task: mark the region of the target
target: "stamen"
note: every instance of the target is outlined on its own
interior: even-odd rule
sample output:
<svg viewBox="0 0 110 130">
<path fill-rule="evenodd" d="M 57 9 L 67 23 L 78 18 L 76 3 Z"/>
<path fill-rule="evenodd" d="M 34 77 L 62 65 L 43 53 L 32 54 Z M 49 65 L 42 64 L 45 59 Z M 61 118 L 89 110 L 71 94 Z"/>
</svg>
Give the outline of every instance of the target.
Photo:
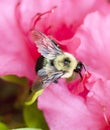
<svg viewBox="0 0 110 130">
<path fill-rule="evenodd" d="M 36 15 L 32 18 L 31 27 L 30 25 L 30 30 L 29 31 L 35 30 L 34 29 L 37 23 L 42 17 L 42 16 L 46 14 L 53 13 L 56 7 L 57 8 L 57 6 L 56 6 L 55 5 L 52 9 L 47 11 L 43 13 L 39 13 L 35 14 Z"/>
<path fill-rule="evenodd" d="M 25 32 L 22 26 L 21 21 L 21 14 L 20 10 L 21 0 L 18 0 L 18 1 L 15 7 L 15 14 L 16 22 L 20 30 L 24 35 L 25 33 Z"/>
<path fill-rule="evenodd" d="M 107 116 L 105 112 L 106 110 L 106 106 L 102 106 L 104 119 L 108 127 L 109 125 L 110 127 L 110 121 Z"/>
<path fill-rule="evenodd" d="M 57 9 L 57 6 L 53 6 L 55 7 L 51 7 L 53 8 L 43 13 L 38 13 L 34 15 L 36 16 L 33 16 L 29 31 L 30 33 L 30 31 L 34 30 L 35 27 L 37 23 L 42 17 L 42 16 L 46 14 L 53 13 L 55 9 L 56 7 Z M 21 22 L 21 11 L 20 13 L 21 0 L 18 0 L 18 1 L 15 7 L 15 13 L 16 23 L 17 23 L 19 28 L 22 33 L 26 35 L 26 33 L 23 28 Z M 50 25 L 48 29 L 52 27 Z"/>
</svg>

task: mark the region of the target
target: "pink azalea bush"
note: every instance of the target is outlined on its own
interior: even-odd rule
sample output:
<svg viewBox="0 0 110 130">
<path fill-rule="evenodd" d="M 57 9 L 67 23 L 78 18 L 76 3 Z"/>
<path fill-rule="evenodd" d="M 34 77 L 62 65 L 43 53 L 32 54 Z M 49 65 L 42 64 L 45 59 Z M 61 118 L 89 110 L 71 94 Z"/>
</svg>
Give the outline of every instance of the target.
<svg viewBox="0 0 110 130">
<path fill-rule="evenodd" d="M 110 83 L 109 79 L 110 77 L 109 70 L 110 66 L 109 59 L 110 53 L 109 49 L 110 33 L 109 29 L 110 27 L 110 8 L 109 1 L 105 0 L 93 0 L 89 1 L 85 0 L 81 1 L 73 0 L 64 1 L 64 0 L 59 1 L 55 1 L 45 0 L 45 2 L 40 0 L 35 1 L 33 0 L 29 1 L 25 0 L 9 0 L 5 1 L 2 0 L 0 4 L 0 12 L 1 16 L 0 21 L 0 71 L 1 76 L 10 74 L 19 76 L 20 77 L 25 77 L 32 81 L 35 80 L 36 75 L 34 70 L 36 61 L 39 56 L 39 54 L 35 45 L 30 39 L 30 30 L 33 29 L 39 30 L 47 35 L 51 35 L 55 38 L 60 41 L 62 48 L 75 56 L 78 60 L 82 61 L 85 65 L 87 70 L 90 72 L 91 76 L 84 85 L 85 89 L 81 94 L 74 94 L 74 90 L 77 89 L 77 85 L 73 82 L 67 84 L 65 80 L 61 79 L 58 84 L 53 84 L 46 88 L 42 95 L 39 97 L 38 102 L 39 107 L 43 112 L 47 122 L 50 130 L 72 130 L 70 129 L 79 130 L 110 130 L 110 105 L 109 101 L 110 95 L 109 91 Z M 69 91 L 69 86 L 73 87 L 73 91 Z M 42 14 L 46 12 L 47 13 L 41 17 L 39 16 Z M 34 19 L 37 18 L 35 25 L 34 24 Z M 54 13 L 51 12 L 54 11 Z"/>
</svg>

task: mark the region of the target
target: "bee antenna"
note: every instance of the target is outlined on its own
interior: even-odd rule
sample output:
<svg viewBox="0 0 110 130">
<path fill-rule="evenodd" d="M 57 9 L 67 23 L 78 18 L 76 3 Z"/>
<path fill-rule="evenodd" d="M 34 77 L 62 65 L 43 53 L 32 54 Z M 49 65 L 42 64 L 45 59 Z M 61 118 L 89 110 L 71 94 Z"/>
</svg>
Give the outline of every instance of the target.
<svg viewBox="0 0 110 130">
<path fill-rule="evenodd" d="M 78 73 L 80 77 L 82 82 L 83 77 L 81 73 L 82 72 L 78 72 Z"/>
<path fill-rule="evenodd" d="M 83 63 L 82 66 L 83 67 L 85 71 L 87 71 Z"/>
</svg>

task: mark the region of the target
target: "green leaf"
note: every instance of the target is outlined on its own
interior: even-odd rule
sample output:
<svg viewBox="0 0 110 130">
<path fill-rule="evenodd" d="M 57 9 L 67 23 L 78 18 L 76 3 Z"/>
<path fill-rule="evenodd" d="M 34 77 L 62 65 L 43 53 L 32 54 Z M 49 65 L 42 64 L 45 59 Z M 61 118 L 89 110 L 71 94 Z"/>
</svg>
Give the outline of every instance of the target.
<svg viewBox="0 0 110 130">
<path fill-rule="evenodd" d="M 31 128 L 40 128 L 46 130 L 48 130 L 48 127 L 43 116 L 43 113 L 37 108 L 37 104 L 35 103 L 29 106 L 24 106 L 24 110 L 23 115 L 24 113 L 24 119 L 27 126 Z"/>
<path fill-rule="evenodd" d="M 4 123 L 0 122 L 0 130 L 9 130 L 9 129 Z"/>
<path fill-rule="evenodd" d="M 41 130 L 43 129 L 31 128 L 19 128 L 15 129 L 11 129 L 14 130 Z"/>
<path fill-rule="evenodd" d="M 26 78 L 22 77 L 18 77 L 14 75 L 9 75 L 5 76 L 2 76 L 1 78 L 6 81 L 7 81 L 18 84 L 23 86 L 27 86 L 28 84 L 28 80 Z"/>
<path fill-rule="evenodd" d="M 14 75 L 8 75 L 6 76 L 2 76 L 1 79 L 7 82 L 10 82 L 7 84 L 12 83 L 17 86 L 19 85 L 18 93 L 17 97 L 18 97 L 16 102 L 15 105 L 17 108 L 23 107 L 21 106 L 25 104 L 24 103 L 27 97 L 29 90 L 29 83 L 28 79 L 27 79 L 24 77 L 18 77 Z M 20 91 L 22 92 L 19 92 Z"/>
<path fill-rule="evenodd" d="M 34 92 L 31 93 L 27 99 L 25 103 L 25 105 L 31 105 L 35 102 L 39 95 L 41 95 L 44 89 L 41 89 L 41 90 Z"/>
</svg>

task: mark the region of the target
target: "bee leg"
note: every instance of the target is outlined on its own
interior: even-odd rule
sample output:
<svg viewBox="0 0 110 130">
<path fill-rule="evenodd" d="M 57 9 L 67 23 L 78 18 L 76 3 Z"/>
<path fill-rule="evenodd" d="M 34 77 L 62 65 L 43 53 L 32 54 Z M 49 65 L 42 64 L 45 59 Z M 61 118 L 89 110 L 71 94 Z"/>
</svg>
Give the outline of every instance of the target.
<svg viewBox="0 0 110 130">
<path fill-rule="evenodd" d="M 75 69 L 74 72 L 78 73 L 81 79 L 82 82 L 83 77 L 80 71 L 80 70 Z"/>
<path fill-rule="evenodd" d="M 83 63 L 82 65 L 85 71 L 87 71 Z"/>
<path fill-rule="evenodd" d="M 82 72 L 77 72 L 79 75 L 81 79 L 82 82 L 83 77 L 81 73 Z"/>
<path fill-rule="evenodd" d="M 58 83 L 58 80 L 54 80 L 54 83 Z"/>
<path fill-rule="evenodd" d="M 29 89 L 29 94 L 31 94 L 32 93 L 32 89 Z"/>
</svg>

